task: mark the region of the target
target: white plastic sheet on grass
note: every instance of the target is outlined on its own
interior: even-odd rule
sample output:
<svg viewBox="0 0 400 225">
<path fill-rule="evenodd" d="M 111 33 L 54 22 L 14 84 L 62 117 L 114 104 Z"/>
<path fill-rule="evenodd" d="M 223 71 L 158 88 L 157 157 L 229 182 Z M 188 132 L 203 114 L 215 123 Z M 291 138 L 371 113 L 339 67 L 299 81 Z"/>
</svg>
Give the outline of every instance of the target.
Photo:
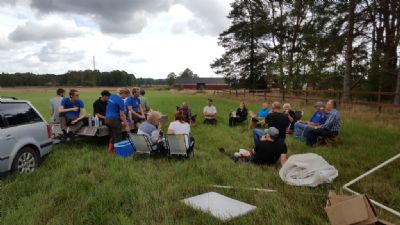
<svg viewBox="0 0 400 225">
<path fill-rule="evenodd" d="M 185 204 L 195 209 L 197 209 L 210 214 L 219 219 L 223 221 L 227 221 L 233 218 L 244 215 L 253 210 L 257 208 L 252 205 L 230 198 L 215 192 L 209 192 L 203 194 L 182 200 Z"/>
<path fill-rule="evenodd" d="M 320 156 L 316 154 L 312 153 L 308 153 L 304 154 L 291 155 L 279 172 L 281 179 L 288 184 L 298 186 L 308 186 L 315 187 L 323 183 L 331 183 L 338 176 L 338 172 L 335 167 L 331 165 L 327 162 Z"/>
</svg>

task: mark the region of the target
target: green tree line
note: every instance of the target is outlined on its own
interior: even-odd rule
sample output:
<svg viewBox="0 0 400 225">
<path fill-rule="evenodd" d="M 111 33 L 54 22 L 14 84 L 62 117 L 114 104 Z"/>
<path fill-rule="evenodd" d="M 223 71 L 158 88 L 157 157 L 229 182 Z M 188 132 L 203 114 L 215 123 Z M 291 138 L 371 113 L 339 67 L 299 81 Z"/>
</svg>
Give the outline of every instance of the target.
<svg viewBox="0 0 400 225">
<path fill-rule="evenodd" d="M 82 71 L 68 71 L 67 73 L 59 75 L 51 74 L 38 75 L 31 73 L 17 73 L 13 74 L 5 73 L 0 74 L 0 86 L 4 87 L 27 86 L 116 86 L 131 86 L 135 84 L 136 80 L 135 76 L 124 71 L 115 70 L 110 72 L 101 72 L 97 70 L 86 70 Z"/>
<path fill-rule="evenodd" d="M 306 86 L 316 89 L 337 89 L 345 91 L 343 97 L 349 99 L 349 90 L 359 90 L 400 92 L 400 75 L 398 58 L 400 35 L 400 0 L 344 0 L 332 1 L 298 0 L 235 0 L 231 5 L 231 10 L 228 17 L 231 21 L 231 26 L 220 34 L 218 44 L 224 48 L 225 52 L 221 57 L 214 60 L 210 65 L 216 73 L 224 75 L 227 81 L 239 87 L 257 88 L 274 87 L 284 89 L 300 89 Z"/>
</svg>

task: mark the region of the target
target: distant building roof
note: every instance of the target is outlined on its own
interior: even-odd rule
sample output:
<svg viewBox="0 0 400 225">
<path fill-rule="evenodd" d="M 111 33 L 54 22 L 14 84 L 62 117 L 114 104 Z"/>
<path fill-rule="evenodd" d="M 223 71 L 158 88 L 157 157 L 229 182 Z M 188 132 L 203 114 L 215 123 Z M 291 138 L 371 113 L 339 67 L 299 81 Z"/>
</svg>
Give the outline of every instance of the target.
<svg viewBox="0 0 400 225">
<path fill-rule="evenodd" d="M 175 85 L 180 84 L 195 84 L 199 83 L 212 84 L 227 85 L 224 78 L 200 77 L 198 78 L 177 78 L 175 82 Z"/>
</svg>

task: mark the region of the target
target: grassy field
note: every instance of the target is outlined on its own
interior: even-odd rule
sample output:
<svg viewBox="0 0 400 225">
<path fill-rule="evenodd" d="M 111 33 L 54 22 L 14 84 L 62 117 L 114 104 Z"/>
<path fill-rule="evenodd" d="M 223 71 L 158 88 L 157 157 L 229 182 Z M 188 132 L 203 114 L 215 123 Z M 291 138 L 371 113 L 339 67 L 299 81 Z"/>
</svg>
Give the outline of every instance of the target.
<svg viewBox="0 0 400 225">
<path fill-rule="evenodd" d="M 310 148 L 290 137 L 287 140 L 290 155 L 301 153 L 312 152 L 319 154 L 338 169 L 339 177 L 331 184 L 312 188 L 288 186 L 278 176 L 279 166 L 258 166 L 241 163 L 235 163 L 217 151 L 220 146 L 232 153 L 240 148 L 250 148 L 252 144 L 252 134 L 241 126 L 233 128 L 228 127 L 228 112 L 237 108 L 238 102 L 216 98 L 214 102 L 219 112 L 219 123 L 217 127 L 211 127 L 199 123 L 191 132 L 196 139 L 195 158 L 188 160 L 171 160 L 159 157 L 153 158 L 133 156 L 125 160 L 105 153 L 107 140 L 86 139 L 70 143 L 55 145 L 52 153 L 44 161 L 40 168 L 31 175 L 9 175 L 1 181 L 0 199 L 1 203 L 0 220 L 2 224 L 169 224 L 224 224 L 208 215 L 191 209 L 179 201 L 183 199 L 210 191 L 215 191 L 225 195 L 257 206 L 256 210 L 247 215 L 232 220 L 227 224 L 305 224 L 328 224 L 324 209 L 329 189 L 341 193 L 342 185 L 399 152 L 400 146 L 399 112 L 389 115 L 350 111 L 342 113 L 344 117 L 340 137 L 340 143 L 336 148 L 328 147 Z M 379 200 L 400 211 L 400 162 L 398 161 L 354 185 L 353 189 L 368 193 L 372 199 Z M 172 117 L 175 107 L 183 101 L 187 101 L 194 111 L 200 114 L 208 96 L 198 95 L 188 95 L 176 93 L 149 91 L 147 96 L 152 107 Z M 54 90 L 37 90 L 13 92 L 0 91 L 0 95 L 10 95 L 29 100 L 38 108 L 45 117 L 49 119 L 48 100 L 52 97 Z M 278 193 L 264 193 L 240 189 L 224 190 L 213 188 L 212 184 L 277 189 Z M 91 112 L 91 104 L 97 97 L 99 91 L 87 90 L 80 93 Z M 399 224 L 400 219 L 377 209 L 380 217 Z M 305 118 L 309 118 L 311 107 L 303 107 L 306 111 Z M 259 106 L 255 104 L 249 104 L 251 110 L 258 110 Z M 167 123 L 162 128 L 167 129 Z"/>
</svg>

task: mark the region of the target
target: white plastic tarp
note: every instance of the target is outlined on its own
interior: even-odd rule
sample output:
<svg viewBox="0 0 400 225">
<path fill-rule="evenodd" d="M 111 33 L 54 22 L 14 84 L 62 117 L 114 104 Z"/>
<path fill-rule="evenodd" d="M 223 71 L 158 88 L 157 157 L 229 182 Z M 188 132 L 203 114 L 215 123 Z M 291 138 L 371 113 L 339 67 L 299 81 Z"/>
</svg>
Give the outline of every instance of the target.
<svg viewBox="0 0 400 225">
<path fill-rule="evenodd" d="M 335 167 L 331 165 L 327 162 L 320 156 L 316 154 L 312 153 L 307 153 L 305 154 L 300 154 L 291 156 L 280 170 L 279 174 L 282 180 L 288 184 L 296 186 L 309 186 L 314 187 L 319 185 L 323 183 L 331 183 L 338 176 L 338 172 Z"/>
</svg>

